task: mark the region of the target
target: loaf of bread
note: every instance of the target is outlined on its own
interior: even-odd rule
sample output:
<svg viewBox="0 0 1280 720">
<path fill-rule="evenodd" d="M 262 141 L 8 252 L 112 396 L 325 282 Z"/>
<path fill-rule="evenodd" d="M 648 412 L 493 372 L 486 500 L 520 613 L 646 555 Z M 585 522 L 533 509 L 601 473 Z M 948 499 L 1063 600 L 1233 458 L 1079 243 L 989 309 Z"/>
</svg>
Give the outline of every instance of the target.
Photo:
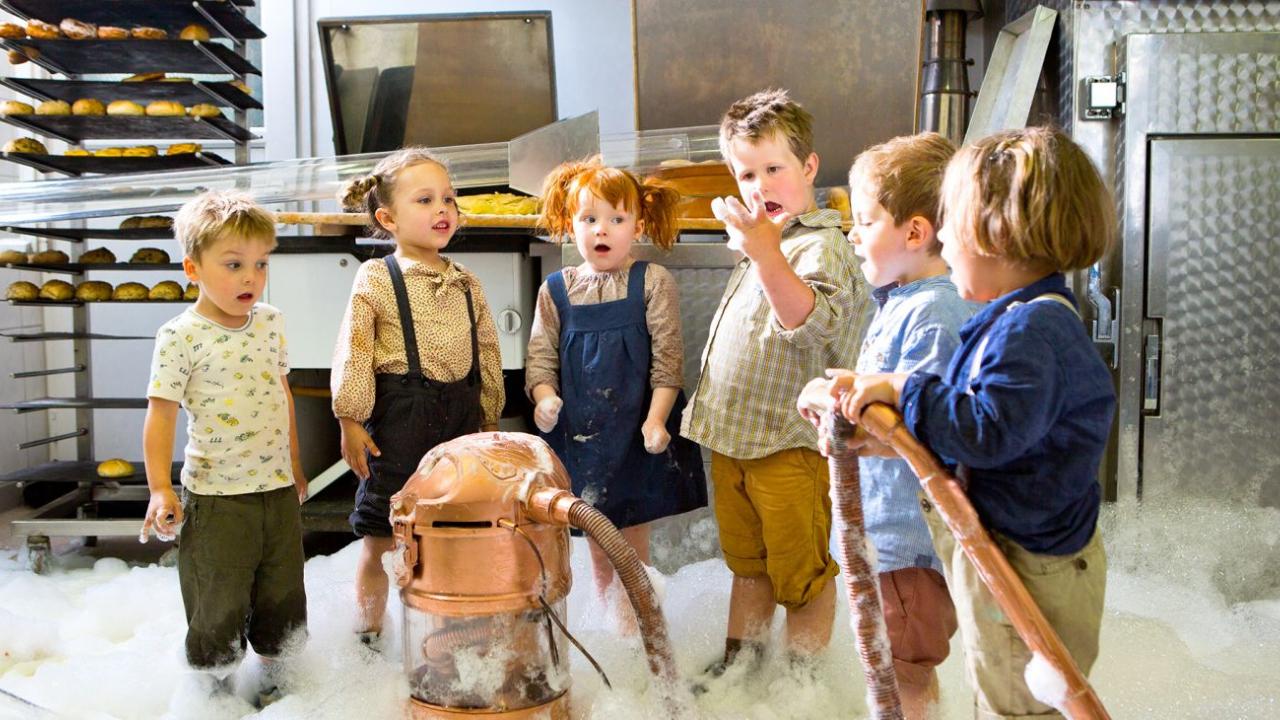
<svg viewBox="0 0 1280 720">
<path fill-rule="evenodd" d="M 116 263 L 117 259 L 112 251 L 104 247 L 100 247 L 86 251 L 79 256 L 78 262 L 82 264 L 111 264 Z"/>
<path fill-rule="evenodd" d="M 7 289 L 6 295 L 6 299 L 12 300 L 27 301 L 35 300 L 39 298 L 40 290 L 35 284 L 27 281 L 18 281 L 10 284 Z"/>
<path fill-rule="evenodd" d="M 199 287 L 197 284 L 189 282 L 185 288 L 182 296 L 184 300 L 190 301 L 194 301 L 198 299 L 200 294 Z"/>
<path fill-rule="evenodd" d="M 58 39 L 61 35 L 60 29 L 56 26 L 33 18 L 28 20 L 26 31 L 28 36 L 37 39 Z"/>
<path fill-rule="evenodd" d="M 159 154 L 157 147 L 152 145 L 146 145 L 144 146 L 136 146 L 124 149 L 123 157 L 155 157 Z"/>
<path fill-rule="evenodd" d="M 209 41 L 210 37 L 208 29 L 201 25 L 193 23 L 185 27 L 180 31 L 179 38 L 183 40 Z"/>
<path fill-rule="evenodd" d="M 47 154 L 47 149 L 41 142 L 32 138 L 27 138 L 15 138 L 7 142 L 3 148 L 3 152 L 11 152 L 33 154 Z"/>
<path fill-rule="evenodd" d="M 71 18 L 63 18 L 59 26 L 61 32 L 68 38 L 74 40 L 82 40 L 93 39 L 97 37 L 97 26 L 91 23 L 86 22 Z"/>
<path fill-rule="evenodd" d="M 174 101 L 160 100 L 150 102 L 146 107 L 145 112 L 148 116 L 164 117 L 183 116 L 186 114 L 186 108 L 180 103 Z"/>
<path fill-rule="evenodd" d="M 149 295 L 149 300 L 166 301 L 177 301 L 182 299 L 183 295 L 183 287 L 174 281 L 161 281 L 151 288 Z"/>
<path fill-rule="evenodd" d="M 170 258 L 167 252 L 157 248 L 145 247 L 137 250 L 130 259 L 128 263 L 137 264 L 164 264 L 170 262 Z"/>
<path fill-rule="evenodd" d="M 143 301 L 148 298 L 149 290 L 145 285 L 135 282 L 126 282 L 116 286 L 111 299 L 118 301 Z"/>
<path fill-rule="evenodd" d="M 97 466 L 97 472 L 98 476 L 106 478 L 118 478 L 129 477 L 135 474 L 135 467 L 128 461 L 118 458 L 114 458 L 103 461 Z"/>
<path fill-rule="evenodd" d="M 35 112 L 33 106 L 27 103 L 15 100 L 7 100 L 0 104 L 0 114 L 7 115 L 29 115 Z"/>
<path fill-rule="evenodd" d="M 77 157 L 92 156 L 91 152 L 83 148 L 70 147 L 64 152 L 64 156 L 71 157 Z"/>
<path fill-rule="evenodd" d="M 111 102 L 106 109 L 107 115 L 120 116 L 140 116 L 145 114 L 144 108 L 139 104 L 135 102 L 127 100 L 117 100 Z"/>
<path fill-rule="evenodd" d="M 218 107 L 212 104 L 206 103 L 201 103 L 187 108 L 187 115 L 193 117 L 209 118 L 214 117 L 222 117 L 222 112 Z"/>
<path fill-rule="evenodd" d="M 29 258 L 30 264 L 51 265 L 65 264 L 69 262 L 69 258 L 66 253 L 58 250 L 47 250 L 39 252 L 32 253 Z"/>
<path fill-rule="evenodd" d="M 0 264 L 26 264 L 28 259 L 26 253 L 15 250 L 5 250 L 0 252 Z"/>
<path fill-rule="evenodd" d="M 92 154 L 97 157 L 122 157 L 124 152 L 122 147 L 110 147 L 102 148 L 92 151 Z"/>
<path fill-rule="evenodd" d="M 123 28 L 112 26 L 99 26 L 97 30 L 97 38 L 105 40 L 121 40 L 129 38 L 129 31 Z"/>
<path fill-rule="evenodd" d="M 157 40 L 162 40 L 168 38 L 168 33 L 164 30 L 159 28 L 144 26 L 131 28 L 131 36 L 136 39 Z"/>
<path fill-rule="evenodd" d="M 51 280 L 44 283 L 39 292 L 39 298 L 42 299 L 56 301 L 64 301 L 71 300 L 74 295 L 74 289 L 72 285 L 62 280 Z"/>
<path fill-rule="evenodd" d="M 178 143 L 169 146 L 166 151 L 166 155 L 171 155 L 191 154 L 201 152 L 203 146 L 198 143 Z"/>
<path fill-rule="evenodd" d="M 71 111 L 73 115 L 96 116 L 106 115 L 106 108 L 103 103 L 99 100 L 91 98 L 82 98 L 76 100 L 71 107 Z"/>
<path fill-rule="evenodd" d="M 5 22 L 0 24 L 0 38 L 9 39 L 22 39 L 26 37 L 26 31 L 22 26 L 14 23 Z"/>
<path fill-rule="evenodd" d="M 76 288 L 75 295 L 76 299 L 87 302 L 98 302 L 107 301 L 112 298 L 113 290 L 112 286 L 108 282 L 91 280 L 82 282 Z"/>
<path fill-rule="evenodd" d="M 62 116 L 71 114 L 71 105 L 64 100 L 47 100 L 42 102 L 36 107 L 35 112 L 38 115 L 55 115 Z"/>
<path fill-rule="evenodd" d="M 172 227 L 172 219 L 166 216 L 132 216 L 120 222 L 119 229 L 167 229 Z"/>
</svg>

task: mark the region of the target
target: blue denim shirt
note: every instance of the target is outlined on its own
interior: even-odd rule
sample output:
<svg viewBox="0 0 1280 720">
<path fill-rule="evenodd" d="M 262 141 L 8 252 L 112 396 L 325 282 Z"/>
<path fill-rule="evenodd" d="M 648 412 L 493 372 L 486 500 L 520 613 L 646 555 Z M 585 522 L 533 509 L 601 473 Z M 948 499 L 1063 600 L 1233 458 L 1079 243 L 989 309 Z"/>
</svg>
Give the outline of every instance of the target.
<svg viewBox="0 0 1280 720">
<path fill-rule="evenodd" d="M 872 294 L 879 307 L 867 330 L 856 367 L 857 373 L 909 372 L 917 370 L 932 373 L 942 373 L 960 343 L 958 330 L 981 306 L 961 299 L 949 278 L 944 275 L 918 280 L 900 287 L 895 284 L 877 289 Z M 941 564 L 935 554 L 927 527 L 921 515 L 918 498 L 919 482 L 905 461 L 895 458 L 859 458 L 864 521 L 867 533 L 878 553 L 878 572 L 888 572 L 909 567 L 930 568 L 942 572 Z"/>
<path fill-rule="evenodd" d="M 1065 555 L 1082 549 L 1095 531 L 1101 496 L 1097 475 L 1113 418 L 1116 401 L 1110 372 L 1094 348 L 1078 316 L 1058 302 L 1030 302 L 1045 293 L 1057 293 L 1076 303 L 1061 274 L 1053 274 L 993 301 L 960 330 L 961 345 L 943 376 L 918 371 L 906 381 L 900 400 L 907 428 L 946 462 L 968 466 L 968 495 L 984 524 L 1034 553 Z M 971 366 L 980 347 L 981 355 L 976 375 L 970 380 Z"/>
</svg>

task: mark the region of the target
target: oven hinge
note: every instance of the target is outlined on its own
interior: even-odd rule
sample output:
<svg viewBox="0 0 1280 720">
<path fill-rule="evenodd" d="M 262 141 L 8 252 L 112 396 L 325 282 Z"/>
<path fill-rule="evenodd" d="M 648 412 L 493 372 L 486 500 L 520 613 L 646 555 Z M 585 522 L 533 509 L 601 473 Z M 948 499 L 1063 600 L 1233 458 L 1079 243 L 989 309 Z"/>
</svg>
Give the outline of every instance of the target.
<svg viewBox="0 0 1280 720">
<path fill-rule="evenodd" d="M 1084 103 L 1083 120 L 1103 120 L 1123 116 L 1125 112 L 1126 94 L 1126 74 L 1122 72 L 1116 75 L 1085 76 L 1082 81 Z"/>
</svg>

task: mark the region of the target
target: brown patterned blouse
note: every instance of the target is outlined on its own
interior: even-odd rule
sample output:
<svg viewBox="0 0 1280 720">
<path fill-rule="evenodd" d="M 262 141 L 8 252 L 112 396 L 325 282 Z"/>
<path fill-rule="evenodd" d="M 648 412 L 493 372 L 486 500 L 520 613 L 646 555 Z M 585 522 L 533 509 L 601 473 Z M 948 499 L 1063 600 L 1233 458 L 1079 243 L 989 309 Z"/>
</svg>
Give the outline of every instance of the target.
<svg viewBox="0 0 1280 720">
<path fill-rule="evenodd" d="M 484 425 L 497 424 L 505 401 L 501 359 L 496 328 L 478 277 L 457 263 L 445 257 L 446 267 L 438 272 L 412 260 L 399 260 L 405 278 L 424 375 L 445 382 L 463 379 L 471 368 L 472 354 L 465 290 L 470 287 L 476 319 L 481 379 L 481 400 Z M 364 262 L 358 269 L 335 348 L 331 375 L 332 405 L 335 416 L 363 422 L 370 416 L 375 401 L 375 374 L 403 374 L 409 369 L 395 296 L 388 270 L 381 258 Z"/>
</svg>

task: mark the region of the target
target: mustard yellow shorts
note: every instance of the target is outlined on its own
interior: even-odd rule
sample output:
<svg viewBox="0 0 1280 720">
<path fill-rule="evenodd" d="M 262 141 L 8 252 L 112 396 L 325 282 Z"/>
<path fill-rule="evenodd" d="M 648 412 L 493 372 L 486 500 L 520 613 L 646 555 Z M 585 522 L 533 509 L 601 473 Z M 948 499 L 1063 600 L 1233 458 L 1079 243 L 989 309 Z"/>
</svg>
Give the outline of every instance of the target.
<svg viewBox="0 0 1280 720">
<path fill-rule="evenodd" d="M 792 448 L 757 459 L 739 460 L 713 452 L 711 466 L 715 513 L 719 528 L 720 545 L 728 567 L 736 575 L 746 577 L 768 576 L 772 583 L 775 601 L 787 608 L 802 607 L 819 594 L 840 569 L 827 551 L 831 517 L 828 464 L 818 452 L 805 448 Z"/>
</svg>

